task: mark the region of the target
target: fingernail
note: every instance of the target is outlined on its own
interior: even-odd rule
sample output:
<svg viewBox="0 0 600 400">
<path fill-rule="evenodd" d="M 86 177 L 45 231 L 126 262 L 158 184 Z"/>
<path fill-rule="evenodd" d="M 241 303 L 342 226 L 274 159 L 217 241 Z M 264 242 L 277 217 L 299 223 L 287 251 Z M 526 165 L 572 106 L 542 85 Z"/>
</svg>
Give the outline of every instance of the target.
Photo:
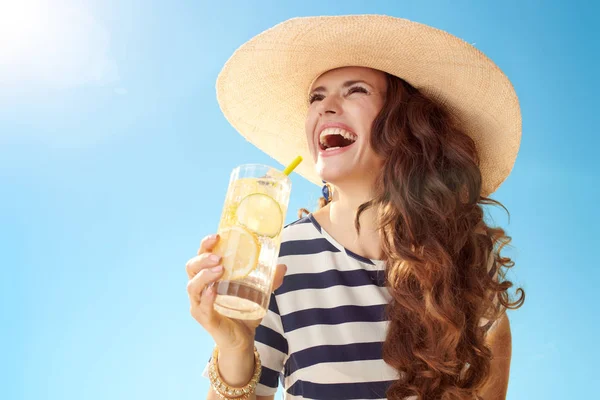
<svg viewBox="0 0 600 400">
<path fill-rule="evenodd" d="M 216 239 L 217 238 L 217 234 L 211 234 L 213 235 L 209 235 L 204 238 L 203 241 L 212 241 Z"/>
<path fill-rule="evenodd" d="M 209 270 L 214 273 L 218 273 L 222 271 L 223 267 L 224 266 L 219 265 L 219 266 L 214 267 Z"/>
<path fill-rule="evenodd" d="M 221 258 L 220 256 L 215 254 L 211 254 L 209 257 L 210 260 L 214 262 L 218 262 L 222 259 Z"/>
</svg>

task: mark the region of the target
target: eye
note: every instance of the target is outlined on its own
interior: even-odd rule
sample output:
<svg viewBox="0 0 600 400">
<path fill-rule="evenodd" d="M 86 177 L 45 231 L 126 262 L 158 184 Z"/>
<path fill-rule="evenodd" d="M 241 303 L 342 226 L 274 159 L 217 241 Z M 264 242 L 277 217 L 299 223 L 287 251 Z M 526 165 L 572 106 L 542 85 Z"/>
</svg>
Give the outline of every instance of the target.
<svg viewBox="0 0 600 400">
<path fill-rule="evenodd" d="M 368 90 L 363 87 L 359 86 L 354 86 L 350 88 L 347 93 L 349 95 L 355 93 L 361 93 L 368 94 Z"/>
<path fill-rule="evenodd" d="M 309 104 L 312 104 L 313 102 L 323 100 L 325 96 L 323 94 L 317 93 L 313 93 L 309 98 Z"/>
</svg>

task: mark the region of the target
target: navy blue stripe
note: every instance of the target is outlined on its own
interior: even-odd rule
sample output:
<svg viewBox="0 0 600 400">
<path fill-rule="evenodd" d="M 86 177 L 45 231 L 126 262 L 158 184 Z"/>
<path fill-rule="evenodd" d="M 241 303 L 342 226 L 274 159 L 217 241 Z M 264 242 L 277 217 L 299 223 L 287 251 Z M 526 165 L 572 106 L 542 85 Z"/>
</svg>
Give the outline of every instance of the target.
<svg viewBox="0 0 600 400">
<path fill-rule="evenodd" d="M 375 265 L 373 261 L 369 259 L 359 255 L 347 249 L 345 249 L 347 255 L 361 262 L 371 265 Z"/>
<path fill-rule="evenodd" d="M 386 381 L 362 383 L 326 384 L 320 384 L 298 380 L 286 391 L 290 394 L 296 396 L 301 396 L 312 399 L 340 400 L 359 399 L 386 399 L 385 393 L 394 381 Z"/>
<path fill-rule="evenodd" d="M 263 365 L 262 370 L 259 381 L 260 384 L 267 386 L 274 389 L 278 387 L 280 373 L 268 368 Z"/>
<path fill-rule="evenodd" d="M 347 255 L 357 260 L 358 261 L 365 263 L 369 265 L 375 265 L 373 261 L 369 259 L 359 255 L 349 250 L 344 248 L 345 251 Z M 320 233 L 322 233 L 322 228 L 318 222 L 316 220 L 312 214 L 311 214 L 306 218 L 309 218 L 309 221 L 312 222 L 315 227 L 319 232 Z"/>
<path fill-rule="evenodd" d="M 365 360 L 378 360 L 382 358 L 382 350 L 383 342 L 370 342 L 368 343 L 357 343 L 341 345 L 325 345 L 312 347 L 293 353 L 286 362 L 285 369 L 289 375 L 300 369 L 312 366 L 321 363 L 347 362 Z"/>
<path fill-rule="evenodd" d="M 318 273 L 306 273 L 289 275 L 285 276 L 282 285 L 275 291 L 275 295 L 279 295 L 290 292 L 305 289 L 322 289 L 337 286 L 341 286 L 354 287 L 370 285 L 384 286 L 384 275 L 376 270 L 370 271 L 363 269 L 357 269 L 348 271 L 330 270 Z"/>
<path fill-rule="evenodd" d="M 279 333 L 263 325 L 259 325 L 256 330 L 255 336 L 255 340 L 266 345 L 271 347 L 285 354 L 289 353 L 288 352 L 288 343 L 286 339 Z"/>
<path fill-rule="evenodd" d="M 274 293 L 271 293 L 269 303 L 268 309 L 278 315 L 280 315 L 280 314 L 277 303 Z"/>
<path fill-rule="evenodd" d="M 296 225 L 300 224 L 311 223 L 311 221 L 308 217 L 304 217 L 290 223 L 284 227 L 284 229 L 290 226 Z"/>
<path fill-rule="evenodd" d="M 279 257 L 294 255 L 311 255 L 327 251 L 336 253 L 341 251 L 324 238 L 315 238 L 317 239 L 301 240 L 292 240 L 281 243 Z"/>
<path fill-rule="evenodd" d="M 285 333 L 308 326 L 315 325 L 335 325 L 350 322 L 378 322 L 386 320 L 385 310 L 386 306 L 384 303 L 380 305 L 366 306 L 358 306 L 350 305 L 327 309 L 316 308 L 297 311 L 281 317 Z"/>
</svg>

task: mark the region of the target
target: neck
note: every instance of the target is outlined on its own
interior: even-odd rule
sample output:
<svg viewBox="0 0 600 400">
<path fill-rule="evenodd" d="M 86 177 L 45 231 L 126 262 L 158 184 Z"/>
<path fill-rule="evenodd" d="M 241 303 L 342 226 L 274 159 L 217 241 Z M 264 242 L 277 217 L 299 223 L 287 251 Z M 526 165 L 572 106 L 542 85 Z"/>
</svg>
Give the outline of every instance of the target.
<svg viewBox="0 0 600 400">
<path fill-rule="evenodd" d="M 373 193 L 369 190 L 365 190 L 364 186 L 345 184 L 334 187 L 332 202 L 327 206 L 329 227 L 328 231 L 337 236 L 335 238 L 347 248 L 365 257 L 373 259 L 381 259 L 381 254 L 379 236 L 376 224 L 377 210 L 374 208 L 369 208 L 362 213 L 359 220 L 360 224 L 360 233 L 357 234 L 355 226 L 356 213 L 360 205 L 372 199 Z"/>
</svg>

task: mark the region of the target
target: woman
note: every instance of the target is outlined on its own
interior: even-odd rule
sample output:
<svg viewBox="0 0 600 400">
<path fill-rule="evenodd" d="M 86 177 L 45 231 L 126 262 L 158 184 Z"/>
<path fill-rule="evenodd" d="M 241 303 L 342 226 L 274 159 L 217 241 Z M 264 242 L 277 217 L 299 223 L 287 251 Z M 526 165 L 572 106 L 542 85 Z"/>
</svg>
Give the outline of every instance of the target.
<svg viewBox="0 0 600 400">
<path fill-rule="evenodd" d="M 499 252 L 510 240 L 503 230 L 484 223 L 482 205 L 496 203 L 487 197 L 507 178 L 516 157 L 520 139 L 520 116 L 518 102 L 510 83 L 491 61 L 471 46 L 443 32 L 405 20 L 382 16 L 346 16 L 293 19 L 262 33 L 237 50 L 220 74 L 217 86 L 219 102 L 226 117 L 250 141 L 283 163 L 300 152 L 308 162 L 298 172 L 314 183 L 326 181 L 321 209 L 284 228 L 278 267 L 268 313 L 262 321 L 244 322 L 224 318 L 212 310 L 215 297 L 210 285 L 223 274 L 218 259 L 210 254 L 219 237 L 205 237 L 196 256 L 186 264 L 192 316 L 213 336 L 216 345 L 212 363 L 210 399 L 229 398 L 273 399 L 280 378 L 288 398 L 335 399 L 503 399 L 507 389 L 511 351 L 511 334 L 506 309 L 520 307 L 525 297 L 510 303 L 507 290 L 513 285 L 503 278 L 513 262 Z"/>
</svg>

